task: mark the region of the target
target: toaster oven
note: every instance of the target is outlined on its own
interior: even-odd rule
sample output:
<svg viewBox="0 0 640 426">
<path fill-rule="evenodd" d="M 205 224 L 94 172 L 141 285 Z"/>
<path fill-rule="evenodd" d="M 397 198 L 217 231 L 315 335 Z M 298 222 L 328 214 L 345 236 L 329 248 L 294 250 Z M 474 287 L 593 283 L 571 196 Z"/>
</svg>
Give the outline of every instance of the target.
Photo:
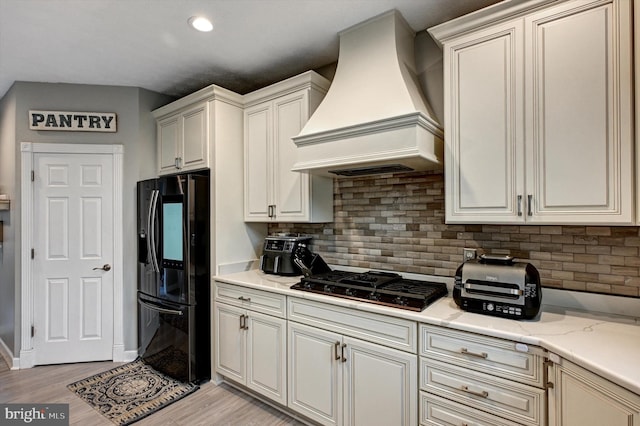
<svg viewBox="0 0 640 426">
<path fill-rule="evenodd" d="M 536 268 L 531 263 L 515 262 L 511 256 L 494 256 L 484 255 L 477 259 L 471 260 L 462 264 L 456 271 L 453 295 L 454 300 L 461 309 L 472 312 L 514 319 L 530 319 L 535 317 L 540 309 L 542 299 L 540 277 Z"/>
</svg>

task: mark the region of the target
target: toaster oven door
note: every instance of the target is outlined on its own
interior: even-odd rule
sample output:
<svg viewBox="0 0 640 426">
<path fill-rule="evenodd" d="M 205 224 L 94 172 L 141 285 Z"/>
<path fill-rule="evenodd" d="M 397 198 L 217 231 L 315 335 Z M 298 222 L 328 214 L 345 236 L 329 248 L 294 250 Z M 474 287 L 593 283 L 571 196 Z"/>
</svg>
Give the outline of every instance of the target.
<svg viewBox="0 0 640 426">
<path fill-rule="evenodd" d="M 470 279 L 463 283 L 462 296 L 469 298 L 497 302 L 507 302 L 516 305 L 524 305 L 525 301 L 524 295 L 524 291 L 518 284 L 512 284 L 486 281 Z"/>
</svg>

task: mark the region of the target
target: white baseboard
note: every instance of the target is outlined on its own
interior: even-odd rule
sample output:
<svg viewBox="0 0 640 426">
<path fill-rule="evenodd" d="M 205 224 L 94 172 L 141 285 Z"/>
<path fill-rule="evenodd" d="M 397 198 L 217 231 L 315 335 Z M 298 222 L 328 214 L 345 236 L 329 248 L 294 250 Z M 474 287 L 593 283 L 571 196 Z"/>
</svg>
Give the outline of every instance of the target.
<svg viewBox="0 0 640 426">
<path fill-rule="evenodd" d="M 138 354 L 137 350 L 130 350 L 128 351 L 124 351 L 122 354 L 122 358 L 117 360 L 115 359 L 114 358 L 114 362 L 131 362 L 138 358 Z"/>
<path fill-rule="evenodd" d="M 20 364 L 19 359 L 14 357 L 11 351 L 1 337 L 0 340 L 0 355 L 7 364 L 11 370 L 15 370 L 19 369 Z"/>
<path fill-rule="evenodd" d="M 27 368 L 31 368 L 35 366 L 35 352 L 32 348 L 31 350 L 21 350 L 20 352 L 19 365 L 19 369 Z"/>
</svg>

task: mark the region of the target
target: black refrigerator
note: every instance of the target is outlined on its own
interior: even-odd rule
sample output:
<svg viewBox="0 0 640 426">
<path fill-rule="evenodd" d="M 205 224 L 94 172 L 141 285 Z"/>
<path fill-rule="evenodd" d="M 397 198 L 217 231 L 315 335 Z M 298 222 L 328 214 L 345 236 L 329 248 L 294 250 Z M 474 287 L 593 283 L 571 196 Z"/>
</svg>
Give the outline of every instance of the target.
<svg viewBox="0 0 640 426">
<path fill-rule="evenodd" d="M 137 225 L 138 253 L 138 353 L 144 362 L 161 372 L 184 382 L 201 383 L 211 378 L 210 337 L 210 229 L 209 175 L 208 170 L 142 181 L 137 183 L 138 217 Z"/>
</svg>

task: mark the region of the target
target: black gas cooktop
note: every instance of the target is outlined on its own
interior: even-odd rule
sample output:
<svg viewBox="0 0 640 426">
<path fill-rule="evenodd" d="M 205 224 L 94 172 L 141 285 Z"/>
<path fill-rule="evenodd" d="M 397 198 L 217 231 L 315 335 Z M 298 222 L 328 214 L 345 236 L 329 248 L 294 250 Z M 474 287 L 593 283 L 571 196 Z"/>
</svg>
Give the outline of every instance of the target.
<svg viewBox="0 0 640 426">
<path fill-rule="evenodd" d="M 447 295 L 447 289 L 444 283 L 407 279 L 396 273 L 370 271 L 362 273 L 337 270 L 305 277 L 298 283 L 294 284 L 291 288 L 298 290 L 328 295 L 414 311 L 422 311 L 430 304 L 439 298 Z"/>
</svg>

